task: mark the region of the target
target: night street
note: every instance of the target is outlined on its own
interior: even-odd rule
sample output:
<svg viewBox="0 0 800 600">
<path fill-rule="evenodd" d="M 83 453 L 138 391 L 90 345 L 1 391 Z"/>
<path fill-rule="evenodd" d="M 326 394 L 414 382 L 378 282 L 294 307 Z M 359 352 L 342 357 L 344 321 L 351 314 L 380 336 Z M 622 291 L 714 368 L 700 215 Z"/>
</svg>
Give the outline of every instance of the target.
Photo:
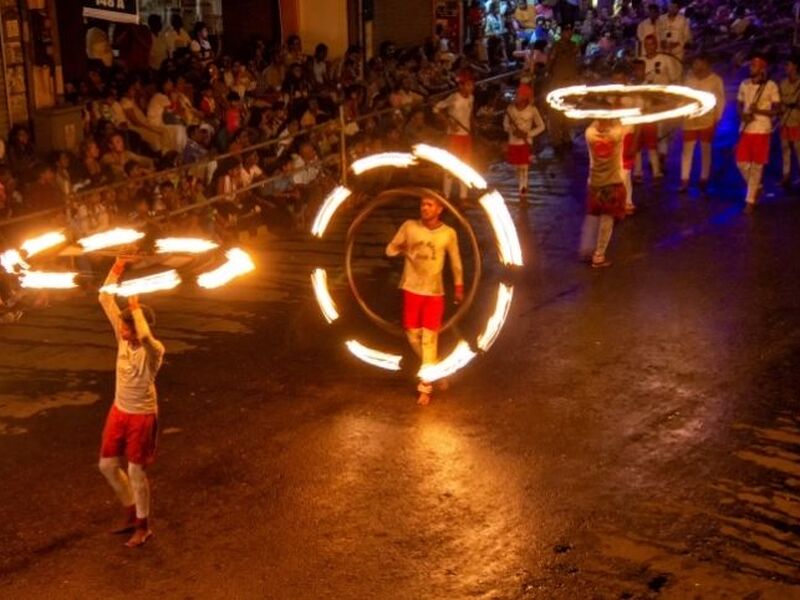
<svg viewBox="0 0 800 600">
<path fill-rule="evenodd" d="M 100 431 L 113 394 L 114 337 L 94 297 L 54 299 L 50 308 L 29 312 L 18 324 L 1 326 L 0 356 L 0 598 L 403 598 L 709 598 L 800 599 L 800 425 L 798 389 L 800 382 L 800 207 L 792 194 L 770 194 L 754 216 L 726 199 L 676 194 L 674 182 L 636 188 L 641 210 L 617 228 L 610 252 L 613 267 L 597 270 L 577 261 L 586 157 L 562 163 L 546 162 L 535 170 L 532 207 L 510 209 L 520 225 L 528 263 L 507 326 L 493 350 L 461 375 L 426 408 L 414 404 L 414 381 L 371 369 L 348 355 L 338 334 L 327 328 L 312 298 L 308 274 L 315 264 L 340 264 L 340 246 L 314 250 L 306 240 L 262 235 L 248 243 L 259 263 L 256 273 L 218 292 L 180 291 L 152 297 L 159 316 L 155 330 L 168 349 L 159 380 L 160 426 L 159 459 L 152 470 L 154 539 L 144 549 L 130 550 L 107 531 L 119 508 L 96 466 Z M 378 250 L 356 268 L 390 291 L 400 266 L 380 256 L 392 230 L 412 212 L 398 210 L 377 219 L 367 237 Z M 396 307 L 393 293 L 380 306 Z"/>
</svg>

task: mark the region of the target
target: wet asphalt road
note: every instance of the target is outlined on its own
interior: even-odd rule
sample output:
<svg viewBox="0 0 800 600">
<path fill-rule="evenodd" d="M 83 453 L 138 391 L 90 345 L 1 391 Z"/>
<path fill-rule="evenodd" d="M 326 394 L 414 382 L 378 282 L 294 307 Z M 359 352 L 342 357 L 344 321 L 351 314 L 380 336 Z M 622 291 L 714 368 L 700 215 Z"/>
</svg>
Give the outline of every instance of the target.
<svg viewBox="0 0 800 600">
<path fill-rule="evenodd" d="M 118 510 L 95 466 L 100 430 L 113 391 L 113 338 L 92 298 L 61 300 L 0 332 L 0 598 L 443 598 L 707 598 L 800 599 L 800 260 L 800 204 L 792 194 L 771 193 L 757 215 L 745 216 L 733 201 L 731 183 L 718 186 L 715 199 L 675 193 L 675 182 L 638 188 L 641 211 L 616 231 L 608 271 L 592 270 L 576 261 L 586 160 L 575 159 L 542 167 L 535 173 L 534 202 L 529 209 L 512 208 L 523 234 L 529 265 L 519 283 L 510 322 L 494 349 L 423 410 L 414 405 L 412 382 L 362 366 L 344 351 L 339 333 L 326 327 L 311 298 L 306 276 L 312 265 L 339 266 L 339 244 L 312 247 L 302 240 L 258 237 L 259 273 L 220 292 L 201 294 L 184 290 L 157 299 L 158 331 L 169 352 L 159 380 L 162 433 L 157 464 L 152 470 L 155 539 L 141 550 L 129 551 L 105 531 Z M 380 257 L 381 244 L 408 213 L 398 210 L 375 217 L 357 251 L 359 276 L 382 310 L 393 311 L 398 267 Z M 362 320 L 358 333 L 372 340 L 375 332 Z M 501 169 L 492 177 L 506 183 L 510 175 Z M 488 261 L 486 282 L 498 275 Z"/>
</svg>

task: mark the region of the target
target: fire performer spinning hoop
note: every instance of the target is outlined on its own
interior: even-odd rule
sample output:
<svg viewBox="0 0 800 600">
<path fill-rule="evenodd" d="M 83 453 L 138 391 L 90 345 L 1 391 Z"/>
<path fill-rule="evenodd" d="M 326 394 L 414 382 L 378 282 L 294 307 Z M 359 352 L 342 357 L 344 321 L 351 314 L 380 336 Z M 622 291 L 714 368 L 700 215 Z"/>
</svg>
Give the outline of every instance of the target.
<svg viewBox="0 0 800 600">
<path fill-rule="evenodd" d="M 408 330 L 381 317 L 367 305 L 355 282 L 352 264 L 353 249 L 359 229 L 369 215 L 379 208 L 393 204 L 402 199 L 418 198 L 423 206 L 428 201 L 449 211 L 467 234 L 475 264 L 469 285 L 459 287 L 460 263 L 457 250 L 446 235 L 454 231 L 449 227 L 437 227 L 430 231 L 430 244 L 436 245 L 435 237 L 441 232 L 444 245 L 436 252 L 447 249 L 454 271 L 458 309 L 439 329 L 438 319 L 434 328 L 436 334 L 452 328 L 460 338 L 451 352 L 440 360 L 429 352 L 415 373 L 420 382 L 421 400 L 428 400 L 431 385 L 456 373 L 481 353 L 487 352 L 497 338 L 506 320 L 513 297 L 513 276 L 523 263 L 521 248 L 516 230 L 504 200 L 498 191 L 488 189 L 487 183 L 479 173 L 452 154 L 439 148 L 421 144 L 414 147 L 411 153 L 382 153 L 362 158 L 351 165 L 351 189 L 341 186 L 334 189 L 322 203 L 311 226 L 311 233 L 320 240 L 324 239 L 330 223 L 343 206 L 359 189 L 362 175 L 376 169 L 410 169 L 420 165 L 435 165 L 470 189 L 479 191 L 483 194 L 479 202 L 494 235 L 502 273 L 494 308 L 478 335 L 465 337 L 456 325 L 469 312 L 481 281 L 481 249 L 469 219 L 456 207 L 435 191 L 418 187 L 402 187 L 385 190 L 363 206 L 353 219 L 347 233 L 344 260 L 350 294 L 365 315 L 378 327 L 401 338 L 408 334 Z M 351 331 L 342 333 L 348 351 L 365 363 L 390 371 L 400 371 L 407 366 L 402 350 L 386 351 L 372 348 L 355 339 Z M 344 318 L 329 288 L 327 270 L 319 266 L 311 273 L 311 283 L 322 314 L 329 324 L 345 328 L 349 320 Z"/>
<path fill-rule="evenodd" d="M 556 89 L 548 94 L 546 100 L 552 108 L 561 112 L 568 118 L 600 120 L 611 119 L 619 119 L 622 125 L 634 125 L 652 123 L 674 119 L 698 117 L 714 109 L 717 100 L 713 94 L 678 85 L 633 85 L 609 84 L 593 86 L 578 85 Z M 608 108 L 612 100 L 629 94 L 641 98 L 650 97 L 654 102 L 644 104 L 665 107 L 650 113 L 639 107 Z"/>
</svg>

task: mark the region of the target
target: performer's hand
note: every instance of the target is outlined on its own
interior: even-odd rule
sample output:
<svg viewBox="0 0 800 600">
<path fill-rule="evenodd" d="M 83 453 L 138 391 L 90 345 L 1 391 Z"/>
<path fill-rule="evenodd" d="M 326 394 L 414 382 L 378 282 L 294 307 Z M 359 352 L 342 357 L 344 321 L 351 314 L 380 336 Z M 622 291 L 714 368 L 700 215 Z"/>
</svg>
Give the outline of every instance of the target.
<svg viewBox="0 0 800 600">
<path fill-rule="evenodd" d="M 464 289 L 463 285 L 456 285 L 455 288 L 454 300 L 455 304 L 461 304 L 464 299 Z"/>
</svg>

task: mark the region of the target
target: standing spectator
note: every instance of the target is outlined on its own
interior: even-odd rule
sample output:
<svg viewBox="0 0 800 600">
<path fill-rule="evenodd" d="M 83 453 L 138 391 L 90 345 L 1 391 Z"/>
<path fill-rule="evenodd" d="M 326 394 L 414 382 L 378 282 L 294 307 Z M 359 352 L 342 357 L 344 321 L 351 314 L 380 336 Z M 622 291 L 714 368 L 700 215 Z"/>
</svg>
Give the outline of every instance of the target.
<svg viewBox="0 0 800 600">
<path fill-rule="evenodd" d="M 114 31 L 114 46 L 118 52 L 119 60 L 128 72 L 143 72 L 149 68 L 149 60 L 152 43 L 152 35 L 150 29 L 144 24 L 116 24 Z"/>
<path fill-rule="evenodd" d="M 637 46 L 637 55 L 641 57 L 644 53 L 644 42 L 647 37 L 652 35 L 658 38 L 658 25 L 660 14 L 660 10 L 658 5 L 654 3 L 650 3 L 647 8 L 648 14 L 647 18 L 642 21 L 638 24 L 636 32 Z"/>
<path fill-rule="evenodd" d="M 189 35 L 183 27 L 183 19 L 179 14 L 173 13 L 170 18 L 170 27 L 166 30 L 165 35 L 168 53 L 171 58 L 176 51 L 184 49 L 189 47 L 192 41 Z"/>
<path fill-rule="evenodd" d="M 679 13 L 680 6 L 676 0 L 670 0 L 667 13 L 659 17 L 657 24 L 658 35 L 660 42 L 661 51 L 671 54 L 682 62 L 685 53 L 686 45 L 691 42 L 691 32 L 688 20 L 685 16 Z"/>
<path fill-rule="evenodd" d="M 305 64 L 307 58 L 303 55 L 302 48 L 302 43 L 301 39 L 298 35 L 294 34 L 288 37 L 286 51 L 284 57 L 284 63 L 287 67 L 296 64 Z"/>
<path fill-rule="evenodd" d="M 537 13 L 534 7 L 528 4 L 527 0 L 520 0 L 513 14 L 517 35 L 526 41 L 531 42 L 534 31 L 536 27 L 536 21 Z"/>
<path fill-rule="evenodd" d="M 152 70 L 158 71 L 169 55 L 168 42 L 165 32 L 163 30 L 163 24 L 162 19 L 159 15 L 151 14 L 148 18 L 148 26 L 150 30 L 152 40 L 149 55 L 149 65 Z"/>
<path fill-rule="evenodd" d="M 316 48 L 313 56 L 310 62 L 311 77 L 315 87 L 322 87 L 328 84 L 330 78 L 328 60 L 328 46 L 324 44 L 318 44 Z"/>
<path fill-rule="evenodd" d="M 23 183 L 30 181 L 34 178 L 33 168 L 37 162 L 37 156 L 28 130 L 26 126 L 17 124 L 13 126 L 9 134 L 7 149 L 8 164 L 18 179 Z"/>
<path fill-rule="evenodd" d="M 189 47 L 192 54 L 195 57 L 205 66 L 209 65 L 215 58 L 213 49 L 208 38 L 209 32 L 206 24 L 202 21 L 198 21 L 194 27 L 194 35 Z"/>
<path fill-rule="evenodd" d="M 90 19 L 86 35 L 86 52 L 87 58 L 91 61 L 95 60 L 101 62 L 106 68 L 110 68 L 113 63 L 113 53 L 108 33 L 108 26 L 107 22 L 97 19 Z"/>
<path fill-rule="evenodd" d="M 573 29 L 572 24 L 566 23 L 562 26 L 561 37 L 553 46 L 550 58 L 549 68 L 550 72 L 549 87 L 555 89 L 577 83 L 579 72 L 580 48 L 573 40 Z M 549 114 L 549 133 L 550 141 L 557 153 L 572 147 L 572 132 L 569 120 L 562 112 L 550 109 Z"/>
</svg>

